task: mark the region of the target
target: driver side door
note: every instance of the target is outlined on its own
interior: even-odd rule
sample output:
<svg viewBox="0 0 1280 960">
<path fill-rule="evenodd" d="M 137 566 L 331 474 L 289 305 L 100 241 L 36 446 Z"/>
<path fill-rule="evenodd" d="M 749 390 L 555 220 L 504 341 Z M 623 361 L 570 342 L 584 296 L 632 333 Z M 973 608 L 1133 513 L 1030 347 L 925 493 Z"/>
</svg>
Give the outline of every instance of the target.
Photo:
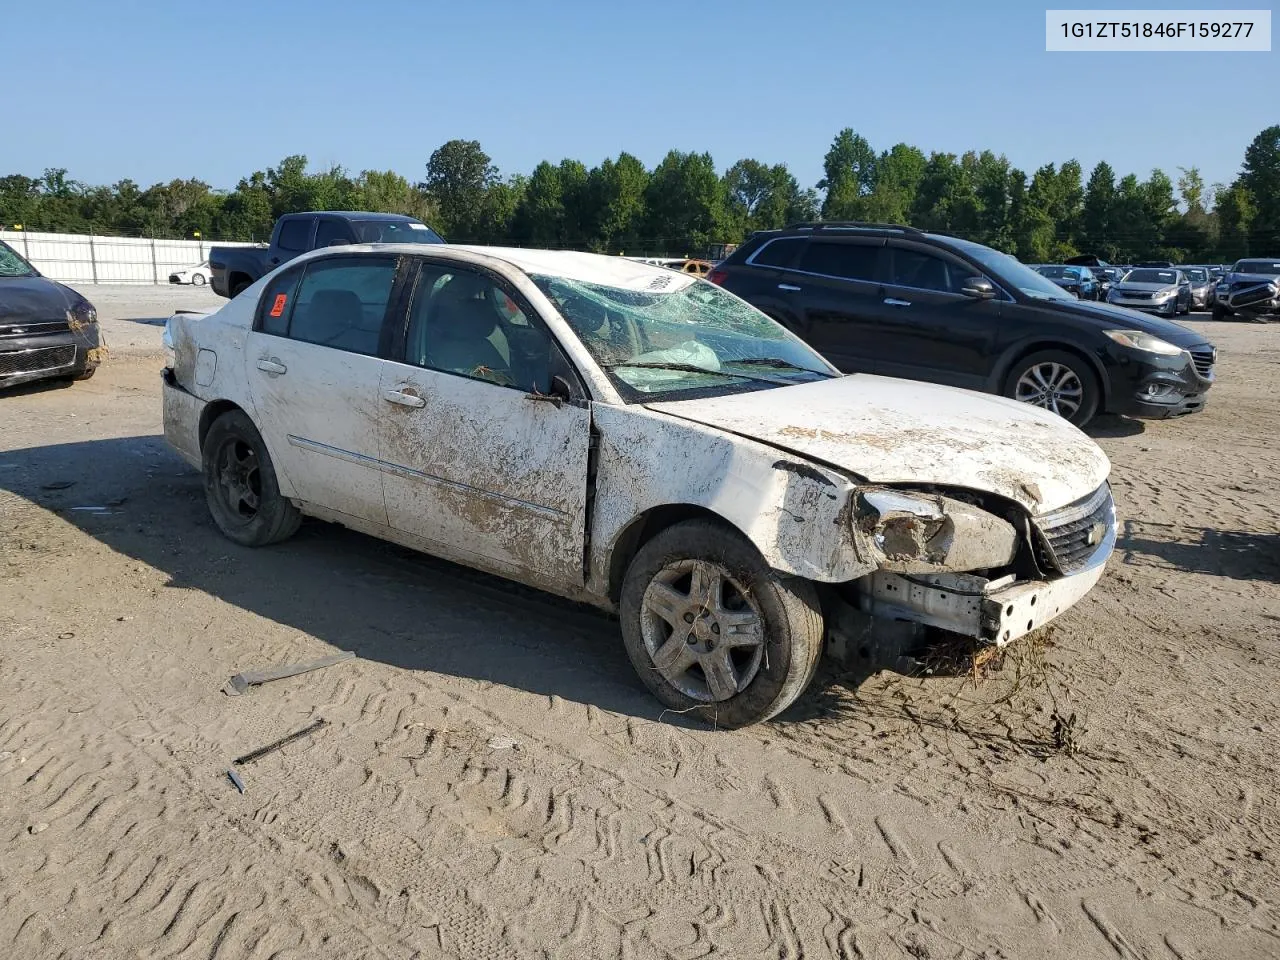
<svg viewBox="0 0 1280 960">
<path fill-rule="evenodd" d="M 390 526 L 431 544 L 431 552 L 551 590 L 583 585 L 590 412 L 586 394 L 560 350 L 528 305 L 499 278 L 458 263 L 422 261 L 417 266 L 397 348 L 381 373 L 379 426 L 384 474 L 383 485 Z M 558 377 L 562 396 L 550 399 Z"/>
</svg>

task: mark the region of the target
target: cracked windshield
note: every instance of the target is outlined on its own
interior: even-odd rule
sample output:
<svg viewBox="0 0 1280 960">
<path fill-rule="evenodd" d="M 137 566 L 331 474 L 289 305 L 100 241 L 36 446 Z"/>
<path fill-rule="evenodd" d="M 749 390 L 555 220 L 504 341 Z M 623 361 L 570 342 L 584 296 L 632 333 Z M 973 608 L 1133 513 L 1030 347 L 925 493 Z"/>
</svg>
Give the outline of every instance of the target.
<svg viewBox="0 0 1280 960">
<path fill-rule="evenodd" d="M 685 391 L 760 389 L 839 376 L 820 356 L 763 313 L 706 281 L 677 276 L 663 290 L 637 290 L 558 277 L 533 276 L 535 283 L 553 302 L 600 365 L 606 369 L 631 400 Z"/>
</svg>

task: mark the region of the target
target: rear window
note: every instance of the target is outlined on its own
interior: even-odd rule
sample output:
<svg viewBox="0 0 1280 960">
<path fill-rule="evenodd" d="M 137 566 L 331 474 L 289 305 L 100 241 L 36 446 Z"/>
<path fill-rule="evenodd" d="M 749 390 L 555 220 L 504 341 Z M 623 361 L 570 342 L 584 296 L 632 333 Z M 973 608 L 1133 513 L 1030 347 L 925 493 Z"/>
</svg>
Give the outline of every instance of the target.
<svg viewBox="0 0 1280 960">
<path fill-rule="evenodd" d="M 774 239 L 766 243 L 756 254 L 751 257 L 749 262 L 756 265 L 775 267 L 784 267 L 789 265 L 794 259 L 801 245 L 805 242 L 804 238 L 795 237 Z"/>
<path fill-rule="evenodd" d="M 313 221 L 309 218 L 287 220 L 281 227 L 277 243 L 280 249 L 295 252 L 303 252 L 307 250 Z"/>
</svg>

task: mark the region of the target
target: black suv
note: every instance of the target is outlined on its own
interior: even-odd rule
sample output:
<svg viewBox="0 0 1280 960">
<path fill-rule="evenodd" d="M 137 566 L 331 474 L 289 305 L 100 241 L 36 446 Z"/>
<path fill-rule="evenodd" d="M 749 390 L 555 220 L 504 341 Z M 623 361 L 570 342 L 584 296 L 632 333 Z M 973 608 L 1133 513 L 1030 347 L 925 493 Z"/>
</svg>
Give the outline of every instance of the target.
<svg viewBox="0 0 1280 960">
<path fill-rule="evenodd" d="M 1106 304 L 1081 301 L 1010 256 L 983 245 L 898 225 L 825 222 L 797 224 L 782 230 L 756 232 L 707 277 L 788 327 L 842 370 L 918 379 L 995 393 L 1048 408 L 1082 426 L 1099 411 L 1162 419 L 1200 410 L 1212 381 L 1217 349 L 1201 335 L 1174 322 Z"/>
</svg>

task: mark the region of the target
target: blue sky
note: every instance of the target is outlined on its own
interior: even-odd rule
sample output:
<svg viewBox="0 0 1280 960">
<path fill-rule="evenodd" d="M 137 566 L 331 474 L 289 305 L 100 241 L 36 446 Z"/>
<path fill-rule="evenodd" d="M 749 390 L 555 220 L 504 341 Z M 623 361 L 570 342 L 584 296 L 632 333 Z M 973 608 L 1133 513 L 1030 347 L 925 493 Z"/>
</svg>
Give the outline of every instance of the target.
<svg viewBox="0 0 1280 960">
<path fill-rule="evenodd" d="M 327 0 L 211 3 L 50 0 L 6 5 L 2 22 L 6 111 L 0 141 L 0 174 L 65 166 L 76 179 L 99 184 L 129 177 L 143 184 L 193 175 L 221 188 L 290 154 L 303 152 L 315 166 L 392 169 L 417 180 L 432 150 L 450 138 L 478 139 L 504 174 L 529 171 L 539 160 L 572 157 L 591 165 L 627 149 L 651 167 L 670 148 L 711 152 L 721 170 L 743 157 L 786 163 L 805 187 L 820 179 L 822 157 L 838 129 L 850 125 L 880 150 L 902 140 L 928 151 L 992 148 L 1026 170 L 1075 157 L 1088 169 L 1102 158 L 1122 173 L 1199 166 L 1208 183 L 1232 179 L 1247 144 L 1262 128 L 1280 121 L 1278 53 L 1045 53 L 1044 8 L 1069 3 L 755 0 L 730 3 L 476 0 Z"/>
</svg>

